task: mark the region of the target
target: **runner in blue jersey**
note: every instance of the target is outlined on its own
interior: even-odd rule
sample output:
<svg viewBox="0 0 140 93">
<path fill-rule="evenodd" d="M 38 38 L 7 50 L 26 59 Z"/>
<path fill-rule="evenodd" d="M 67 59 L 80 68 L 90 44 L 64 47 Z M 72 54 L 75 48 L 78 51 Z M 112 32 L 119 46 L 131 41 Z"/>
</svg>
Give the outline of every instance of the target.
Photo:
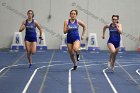
<svg viewBox="0 0 140 93">
<path fill-rule="evenodd" d="M 26 30 L 25 34 L 25 38 L 24 42 L 25 40 L 25 45 L 27 53 L 27 55 L 29 62 L 29 69 L 32 65 L 32 56 L 35 52 L 36 54 L 36 44 L 37 40 L 36 27 L 39 29 L 40 33 L 40 37 L 38 38 L 42 39 L 42 31 L 40 27 L 38 22 L 37 21 L 33 19 L 34 15 L 34 14 L 33 10 L 28 10 L 27 15 L 28 17 L 29 18 L 23 21 L 21 26 L 19 30 L 19 32 L 22 32 L 25 28 Z"/>
<path fill-rule="evenodd" d="M 115 64 L 116 56 L 119 50 L 120 43 L 121 37 L 120 39 L 120 34 L 122 34 L 122 26 L 119 22 L 118 19 L 119 21 L 119 16 L 117 15 L 113 15 L 112 18 L 112 23 L 108 25 L 105 25 L 103 29 L 103 36 L 102 37 L 104 40 L 105 36 L 105 32 L 108 27 L 109 29 L 109 38 L 107 44 L 108 47 L 110 51 L 110 55 L 108 65 L 108 67 L 112 69 L 113 71 L 114 69 Z"/>
<path fill-rule="evenodd" d="M 85 39 L 84 38 L 84 36 L 86 29 L 86 27 L 84 23 L 80 20 L 76 19 L 77 14 L 78 16 L 78 11 L 76 10 L 71 10 L 70 13 L 70 19 L 69 19 L 65 21 L 64 22 L 64 34 L 68 33 L 67 34 L 67 47 L 72 61 L 74 65 L 73 68 L 75 71 L 77 68 L 77 66 L 75 58 L 74 53 L 76 53 L 77 60 L 78 62 L 80 57 L 79 52 L 80 43 L 80 39 L 79 30 L 78 32 L 79 25 L 83 27 L 83 31 L 81 36 L 81 40 Z"/>
</svg>

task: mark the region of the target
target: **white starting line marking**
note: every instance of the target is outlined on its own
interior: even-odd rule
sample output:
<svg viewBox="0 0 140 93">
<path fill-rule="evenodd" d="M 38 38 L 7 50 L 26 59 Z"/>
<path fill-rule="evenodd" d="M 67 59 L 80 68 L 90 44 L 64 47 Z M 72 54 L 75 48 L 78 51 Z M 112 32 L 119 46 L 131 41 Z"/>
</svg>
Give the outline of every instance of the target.
<svg viewBox="0 0 140 93">
<path fill-rule="evenodd" d="M 122 66 L 124 65 L 119 64 L 121 63 L 116 62 L 123 71 L 129 76 L 132 81 L 140 87 L 139 83 L 131 76 L 133 75 L 129 75 L 131 74 Z"/>
<path fill-rule="evenodd" d="M 111 81 L 106 73 L 106 71 L 108 68 L 104 69 L 103 68 L 103 72 L 107 80 L 111 87 L 113 91 L 113 93 L 118 93 L 118 92 Z"/>
<path fill-rule="evenodd" d="M 22 93 L 26 93 L 27 89 L 29 88 L 30 84 L 32 81 L 38 70 L 49 66 L 57 66 L 62 65 L 73 64 L 71 63 L 66 63 L 62 64 L 57 64 L 45 66 L 40 67 L 34 70 L 34 71 L 32 75 L 26 85 Z M 73 68 L 69 69 L 69 74 L 68 87 L 68 93 L 72 93 L 72 85 L 71 81 L 72 83 L 71 78 L 71 73 L 72 69 Z M 111 81 L 105 72 L 106 69 L 107 71 L 107 68 L 103 70 L 103 72 L 106 78 L 108 77 L 108 79 L 107 79 L 110 85 L 111 87 L 112 85 L 112 88 L 114 92 L 114 93 L 118 93 L 113 84 L 111 84 L 112 82 Z M 3 71 L 8 68 L 20 66 L 25 65 L 29 65 L 27 64 L 16 64 L 18 65 L 13 65 L 5 67 L 0 70 L 0 73 Z M 86 66 L 100 65 L 102 64 L 91 64 L 89 65 L 81 66 L 77 66 L 82 68 Z M 124 66 L 128 66 L 139 65 L 137 64 L 130 64 L 126 65 L 121 65 Z M 136 72 L 140 75 L 139 70 L 140 72 L 140 70 L 139 68 Z M 46 62 L 41 62 L 44 63 Z M 107 63 L 102 63 L 105 64 Z M 36 64 L 35 62 L 34 64 Z M 38 62 L 37 64 L 39 64 Z M 117 65 L 116 67 L 118 67 Z"/>
<path fill-rule="evenodd" d="M 69 72 L 68 85 L 68 93 L 72 93 L 72 85 L 70 84 L 72 84 L 71 80 L 72 76 L 71 78 L 71 72 L 73 68 L 72 68 L 68 70 L 70 71 Z"/>
<path fill-rule="evenodd" d="M 112 89 L 114 93 L 118 93 L 118 92 L 113 84 L 109 78 L 106 72 L 106 71 L 108 68 L 104 69 L 103 70 L 104 76 L 105 76 Z M 123 67 L 134 66 L 135 65 L 139 65 L 137 64 L 130 64 L 126 65 L 124 65 L 114 66 L 118 68 L 118 67 L 122 68 L 125 72 L 126 73 L 127 73 L 132 80 L 137 84 L 137 81 L 127 72 L 126 71 Z M 136 70 L 137 73 L 139 73 L 140 76 L 140 73 L 138 71 L 140 70 L 140 69 Z"/>
<path fill-rule="evenodd" d="M 22 92 L 22 93 L 26 93 L 26 92 L 30 85 L 34 77 L 39 69 L 46 67 L 47 66 L 44 66 L 40 67 L 34 70 L 34 71 L 26 85 Z"/>
<path fill-rule="evenodd" d="M 68 84 L 68 93 L 72 93 L 72 79 L 71 72 L 73 68 L 69 69 Z M 101 65 L 99 64 L 89 64 L 91 65 L 78 66 L 78 68 L 82 68 L 95 65 Z M 89 78 L 88 77 L 88 79 L 89 79 Z"/>
<path fill-rule="evenodd" d="M 140 71 L 139 73 L 140 69 L 137 69 L 136 72 L 139 76 L 140 75 Z"/>
</svg>

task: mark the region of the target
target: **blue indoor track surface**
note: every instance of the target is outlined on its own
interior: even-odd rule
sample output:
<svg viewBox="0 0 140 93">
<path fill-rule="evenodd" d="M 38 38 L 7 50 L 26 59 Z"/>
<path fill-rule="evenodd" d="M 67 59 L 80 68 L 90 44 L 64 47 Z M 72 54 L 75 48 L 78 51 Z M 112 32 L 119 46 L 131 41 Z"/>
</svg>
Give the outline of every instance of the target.
<svg viewBox="0 0 140 93">
<path fill-rule="evenodd" d="M 33 60 L 33 64 L 31 68 L 29 68 L 29 66 L 25 51 L 17 52 L 12 52 L 8 50 L 4 50 L 6 51 L 0 51 L 0 93 L 140 93 L 140 53 L 135 51 L 130 51 L 122 52 L 118 53 L 116 60 L 116 63 L 114 72 L 113 72 L 107 68 L 107 64 L 109 56 L 109 52 L 107 51 L 101 51 L 97 52 L 91 51 L 80 51 L 80 60 L 81 61 L 77 62 L 78 67 L 77 70 L 72 70 L 73 66 L 72 62 L 67 51 L 55 50 L 40 51 L 36 52 L 36 54 L 32 56 Z"/>
</svg>

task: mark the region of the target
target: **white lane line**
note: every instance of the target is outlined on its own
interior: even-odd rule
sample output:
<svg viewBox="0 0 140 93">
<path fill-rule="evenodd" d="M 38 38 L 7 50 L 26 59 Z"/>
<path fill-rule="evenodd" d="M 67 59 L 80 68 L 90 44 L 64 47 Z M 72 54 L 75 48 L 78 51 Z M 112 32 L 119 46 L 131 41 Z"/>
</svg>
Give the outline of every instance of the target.
<svg viewBox="0 0 140 93">
<path fill-rule="evenodd" d="M 68 79 L 68 93 L 72 93 L 72 79 L 71 72 L 73 68 L 71 68 L 70 70 L 69 68 L 69 72 L 68 76 L 69 74 Z M 78 68 L 82 68 L 86 66 L 86 67 L 91 66 L 95 65 L 93 66 L 97 65 L 101 65 L 99 64 L 89 64 L 91 65 L 78 66 Z"/>
<path fill-rule="evenodd" d="M 0 73 L 4 71 L 5 69 L 16 66 L 25 65 L 29 65 L 27 64 L 19 64 L 15 65 L 12 65 L 4 67 L 1 69 L 0 68 Z M 123 63 L 129 63 L 130 65 L 128 66 L 133 65 L 139 65 L 139 63 L 135 62 L 120 62 Z M 37 63 L 32 63 L 35 64 L 45 64 L 50 62 L 35 62 Z M 64 61 L 51 61 L 54 62 L 58 62 L 59 63 Z M 64 63 L 64 65 L 67 64 L 73 64 L 71 63 Z M 63 65 L 61 64 L 53 64 L 56 65 Z M 101 65 L 99 64 L 92 64 L 93 65 Z M 81 63 L 85 63 L 83 62 L 78 62 Z M 89 67 L 90 66 L 92 65 L 90 63 Z M 104 63 L 102 64 L 106 64 L 108 63 Z M 125 66 L 127 65 L 123 65 L 121 66 Z M 86 66 L 88 66 L 89 65 L 85 65 Z M 82 60 L 85 61 L 87 60 Z M 90 62 L 89 60 L 88 63 Z M 78 67 L 80 67 L 79 65 Z M 100 61 L 99 60 L 99 62 L 100 62 Z M 92 61 L 92 63 L 93 63 L 93 62 Z M 132 65 L 132 63 L 133 63 L 133 64 Z M 51 66 L 51 65 L 50 64 L 50 66 Z M 83 66 L 82 65 L 82 67 L 83 67 Z"/>
<path fill-rule="evenodd" d="M 46 66 L 41 66 L 43 67 L 40 67 L 36 69 L 35 70 L 30 78 L 30 80 L 29 80 L 27 85 L 26 83 L 26 88 L 24 88 L 23 93 L 27 93 L 26 92 L 30 84 L 38 70 L 45 67 Z M 27 64 L 16 64 L 18 65 L 13 65 L 6 67 L 2 68 L 0 71 L 0 73 L 6 69 L 12 67 L 14 67 L 24 65 L 29 65 Z M 70 80 L 69 82 L 70 86 L 69 84 L 69 90 L 70 92 L 68 93 L 72 93 L 71 82 L 71 73 L 69 72 L 70 73 L 69 80 Z M 63 64 L 59 64 L 49 65 L 50 67 L 53 66 L 57 66 L 62 65 L 71 64 L 73 63 L 65 63 Z M 91 65 L 79 66 L 78 65 L 78 69 L 80 67 L 90 66 L 99 65 L 101 64 L 89 64 Z M 138 65 L 136 64 L 131 64 L 127 65 L 121 65 L 123 66 L 127 66 Z M 106 64 L 105 62 L 104 64 Z M 47 65 L 46 67 L 48 67 Z M 35 64 L 35 63 L 34 62 L 34 64 Z M 69 69 L 69 71 L 70 71 L 70 70 Z M 28 87 L 27 88 L 27 86 L 28 86 Z M 25 90 L 26 90 L 26 91 L 25 92 Z"/>
<path fill-rule="evenodd" d="M 86 61 L 84 64 L 87 76 L 90 86 L 92 93 L 96 93 L 95 90 L 95 89 L 92 82 L 88 69 L 86 65 Z"/>
<path fill-rule="evenodd" d="M 139 63 L 140 65 L 140 62 L 138 61 L 130 61 L 124 62 L 126 61 L 121 61 L 117 60 L 121 63 Z"/>
<path fill-rule="evenodd" d="M 61 65 L 67 65 L 65 64 L 54 64 L 56 65 L 51 65 L 39 67 L 40 68 L 35 69 L 29 80 L 23 90 L 22 93 L 26 93 L 32 81 L 36 74 L 38 70 L 46 67 L 56 66 Z"/>
<path fill-rule="evenodd" d="M 1 73 L 6 69 L 14 67 L 22 66 L 29 65 L 27 64 L 19 64 L 15 65 L 12 65 L 5 67 L 1 69 L 0 68 L 0 73 Z M 52 66 L 57 66 L 62 65 L 73 64 L 71 63 L 62 63 L 64 64 L 59 64 L 47 65 L 51 67 Z M 38 63 L 32 63 L 35 64 L 40 64 Z M 43 63 L 45 63 L 44 61 Z M 48 63 L 47 61 L 46 63 Z M 41 63 L 41 62 L 40 61 L 40 63 Z"/>
<path fill-rule="evenodd" d="M 44 66 L 40 67 L 34 70 L 34 71 L 26 85 L 23 90 L 22 93 L 26 93 L 26 92 L 30 85 L 34 77 L 39 69 L 46 67 L 47 66 Z"/>
<path fill-rule="evenodd" d="M 125 61 L 126 63 L 126 61 L 129 62 L 136 62 L 136 60 L 138 64 L 139 62 L 139 60 L 137 59 L 130 59 L 132 60 L 126 59 L 118 59 L 119 62 Z"/>
<path fill-rule="evenodd" d="M 106 71 L 108 68 L 104 69 L 103 70 L 104 76 L 105 76 L 112 89 L 114 93 L 118 93 L 115 87 L 111 81 L 106 73 Z M 134 65 L 138 65 L 136 64 L 129 64 L 127 65 L 122 65 L 122 67 L 133 66 Z M 114 66 L 118 68 L 120 66 Z"/>
<path fill-rule="evenodd" d="M 24 66 L 29 64 L 15 64 L 17 65 L 12 65 L 4 67 L 1 69 L 0 68 L 0 73 L 4 71 L 6 69 L 14 67 L 21 66 L 23 65 Z M 46 64 L 50 62 L 38 62 L 36 63 L 31 63 L 34 64 Z M 59 64 L 50 65 L 48 66 L 60 65 L 71 64 L 73 63 L 62 63 L 64 64 Z M 52 60 L 52 62 L 53 62 L 53 61 Z"/>
<path fill-rule="evenodd" d="M 96 93 L 95 90 L 95 89 L 92 82 L 89 72 L 86 66 L 85 67 L 86 71 L 88 80 L 89 80 L 90 85 L 92 93 Z"/>
<path fill-rule="evenodd" d="M 55 52 L 55 49 L 52 54 L 51 58 L 49 62 L 48 67 L 44 76 L 43 80 L 39 89 L 38 93 L 42 93 L 45 83 L 45 82 L 47 78 L 48 73 L 50 68 L 50 64 L 52 63 L 52 60 L 54 56 Z"/>
<path fill-rule="evenodd" d="M 4 71 L 4 70 L 12 67 L 16 67 L 22 65 L 28 65 L 26 64 L 19 64 L 15 65 L 12 65 L 5 67 L 0 70 L 0 73 Z"/>
<path fill-rule="evenodd" d="M 5 67 L 1 69 L 0 72 L 0 73 L 6 69 L 9 67 Z"/>
<path fill-rule="evenodd" d="M 111 81 L 106 73 L 106 71 L 108 68 L 104 69 L 103 70 L 104 76 L 105 76 L 112 89 L 113 91 L 113 93 L 118 93 L 118 92 Z"/>
<path fill-rule="evenodd" d="M 135 66 L 140 65 L 138 64 L 129 64 L 127 65 L 122 65 L 122 67 L 124 67 Z M 121 67 L 119 66 L 114 66 L 117 67 Z"/>
<path fill-rule="evenodd" d="M 45 66 L 40 67 L 35 69 L 29 80 L 23 90 L 22 93 L 26 93 L 27 89 L 29 88 L 30 84 L 35 76 L 38 70 L 46 67 L 49 67 L 62 65 L 73 64 L 71 63 L 66 63 L 64 64 L 57 64 Z M 23 65 L 29 65 L 27 64 L 19 64 L 17 65 L 13 65 L 6 67 L 4 67 L 4 68 L 0 70 L 0 73 L 6 69 L 8 68 L 15 67 Z"/>
<path fill-rule="evenodd" d="M 65 63 L 67 64 L 58 64 L 46 66 L 38 67 L 40 68 L 35 69 L 29 80 L 23 90 L 22 93 L 26 93 L 32 81 L 36 74 L 38 70 L 46 67 L 56 66 L 61 65 L 65 65 L 70 63 Z M 69 87 L 69 92 L 67 93 L 72 93 L 71 80 L 71 72 L 72 68 L 68 71 L 70 71 L 69 74 L 70 72 L 69 77 L 69 83 L 68 81 Z M 81 67 L 83 67 L 82 65 Z M 94 64 L 93 63 L 93 65 L 94 65 Z M 89 66 L 89 65 L 88 64 L 88 66 Z"/>
<path fill-rule="evenodd" d="M 137 69 L 136 72 L 139 76 L 140 75 L 140 71 L 139 73 L 140 69 Z"/>
<path fill-rule="evenodd" d="M 1 75 L 0 76 L 1 77 L 5 75 L 9 70 L 11 68 L 7 67 L 5 67 L 1 69 L 0 72 L 0 73 L 6 69 L 8 70 L 6 72 Z M 20 59 L 24 57 L 25 53 L 19 57 L 12 65 L 14 65 L 19 62 Z M 9 69 L 7 69 L 7 68 L 8 68 Z"/>
<path fill-rule="evenodd" d="M 71 72 L 73 68 L 71 68 L 70 70 L 69 68 L 69 72 L 68 81 L 68 93 L 72 93 L 72 81 Z"/>
<path fill-rule="evenodd" d="M 139 83 L 132 77 L 129 73 L 120 63 L 116 62 L 123 71 L 129 76 L 132 81 L 140 87 Z"/>
<path fill-rule="evenodd" d="M 72 78 L 71 74 L 72 68 L 70 69 L 69 70 L 68 83 L 68 93 L 72 93 Z M 103 72 L 110 85 L 113 91 L 114 89 L 115 92 L 113 93 L 118 93 L 115 88 L 111 81 L 105 72 L 105 71 L 107 68 L 103 70 Z M 89 64 L 91 65 L 78 66 L 78 68 L 82 68 L 86 66 L 86 67 L 90 66 L 94 66 L 101 65 L 101 64 Z M 137 64 L 130 64 L 126 65 L 121 65 L 125 67 L 139 65 Z M 114 66 L 118 68 L 120 66 Z M 104 63 L 102 64 L 107 64 L 108 63 Z"/>
<path fill-rule="evenodd" d="M 29 65 L 27 64 L 15 64 L 17 65 L 12 65 L 4 67 L 5 68 L 0 69 L 0 73 L 2 73 L 5 69 L 13 67 L 22 66 Z M 64 65 L 71 64 L 73 63 L 64 63 L 62 64 L 58 64 L 48 65 L 51 66 L 58 66 L 56 65 L 60 66 L 58 65 Z M 43 64 L 48 63 L 50 62 L 39 62 L 37 63 L 32 63 L 35 64 L 42 64 L 45 63 Z M 123 66 L 127 66 L 138 65 L 140 64 L 130 64 L 126 65 L 121 65 Z M 88 65 L 84 65 L 86 66 L 99 65 L 103 65 L 101 64 L 92 64 Z M 80 67 L 85 67 L 83 66 L 77 66 Z M 104 63 L 102 64 L 106 64 L 108 63 Z M 118 67 L 117 65 L 116 67 Z M 53 61 L 52 60 L 52 62 L 53 62 Z M 132 61 L 132 63 L 133 63 L 133 62 Z"/>
</svg>

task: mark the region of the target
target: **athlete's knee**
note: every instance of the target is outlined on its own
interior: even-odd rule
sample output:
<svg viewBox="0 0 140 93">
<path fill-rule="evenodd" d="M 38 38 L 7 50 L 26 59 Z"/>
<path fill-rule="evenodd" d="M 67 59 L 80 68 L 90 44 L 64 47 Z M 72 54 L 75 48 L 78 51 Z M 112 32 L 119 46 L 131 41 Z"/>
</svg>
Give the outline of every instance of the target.
<svg viewBox="0 0 140 93">
<path fill-rule="evenodd" d="M 31 53 L 33 56 L 36 52 L 37 51 L 32 51 Z"/>
<path fill-rule="evenodd" d="M 112 55 L 113 54 L 116 54 L 116 50 L 111 50 Z"/>
<path fill-rule="evenodd" d="M 34 52 L 30 53 L 33 55 L 36 53 Z"/>
<path fill-rule="evenodd" d="M 74 53 L 70 53 L 70 56 L 71 58 L 74 57 Z"/>
<path fill-rule="evenodd" d="M 33 56 L 36 52 L 36 49 L 34 48 L 32 50 L 31 48 L 31 53 Z"/>
<path fill-rule="evenodd" d="M 119 51 L 119 48 L 116 48 L 116 55 Z"/>
<path fill-rule="evenodd" d="M 72 49 L 76 52 L 80 51 L 79 50 L 79 47 L 75 47 Z"/>
<path fill-rule="evenodd" d="M 31 54 L 31 51 L 27 50 L 27 53 L 28 55 Z"/>
<path fill-rule="evenodd" d="M 74 49 L 74 52 L 77 52 L 75 53 L 79 52 L 79 49 Z"/>
</svg>

